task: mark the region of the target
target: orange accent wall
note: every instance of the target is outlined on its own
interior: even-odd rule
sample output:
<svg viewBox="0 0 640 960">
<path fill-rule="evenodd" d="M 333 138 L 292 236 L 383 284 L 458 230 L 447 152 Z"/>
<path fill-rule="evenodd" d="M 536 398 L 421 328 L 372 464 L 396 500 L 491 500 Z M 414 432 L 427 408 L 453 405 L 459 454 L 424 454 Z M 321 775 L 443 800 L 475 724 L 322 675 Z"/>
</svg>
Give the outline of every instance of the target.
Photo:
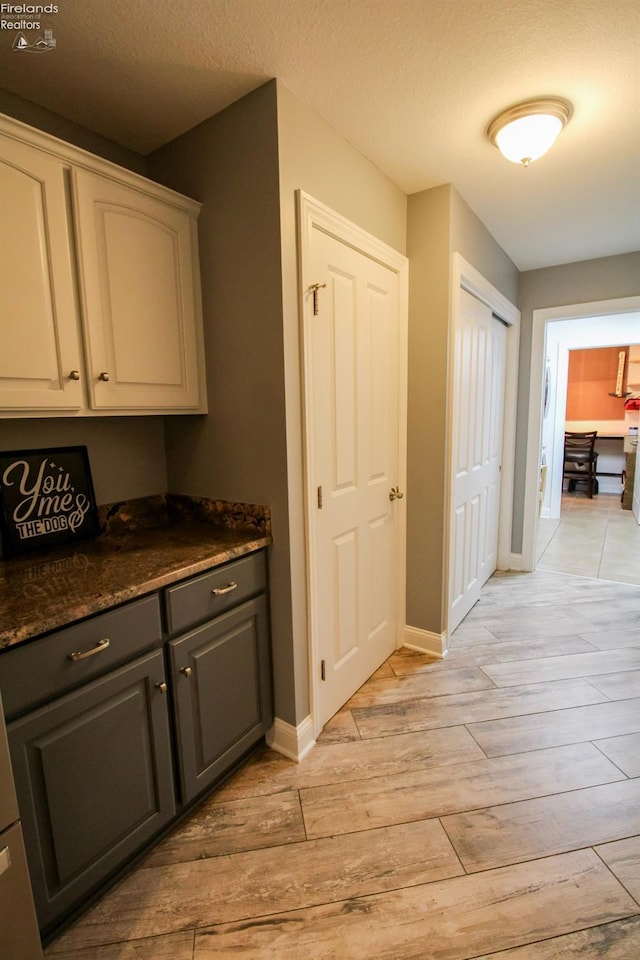
<svg viewBox="0 0 640 960">
<path fill-rule="evenodd" d="M 625 351 L 625 376 L 623 380 L 623 391 L 625 387 L 628 361 L 628 348 L 620 346 L 569 351 L 568 385 L 566 419 L 570 421 L 599 420 L 625 420 L 624 398 L 616 398 L 607 395 L 615 390 L 618 370 L 619 352 Z"/>
</svg>

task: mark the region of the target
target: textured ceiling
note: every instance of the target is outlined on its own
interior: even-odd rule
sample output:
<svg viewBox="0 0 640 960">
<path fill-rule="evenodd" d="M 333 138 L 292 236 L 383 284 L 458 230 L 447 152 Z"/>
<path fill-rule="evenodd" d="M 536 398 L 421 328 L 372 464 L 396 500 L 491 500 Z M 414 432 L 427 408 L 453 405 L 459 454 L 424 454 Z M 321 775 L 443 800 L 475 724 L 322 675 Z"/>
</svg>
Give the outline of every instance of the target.
<svg viewBox="0 0 640 960">
<path fill-rule="evenodd" d="M 0 31 L 0 86 L 145 155 L 275 76 L 409 194 L 450 181 L 522 270 L 640 249 L 640 5 L 638 0 L 229 0 L 58 0 L 58 13 L 44 18 L 56 37 L 56 49 L 40 55 L 11 50 L 12 31 Z M 572 101 L 574 117 L 550 153 L 526 170 L 505 161 L 484 137 L 487 124 L 502 108 L 533 96 L 556 94 Z"/>
</svg>

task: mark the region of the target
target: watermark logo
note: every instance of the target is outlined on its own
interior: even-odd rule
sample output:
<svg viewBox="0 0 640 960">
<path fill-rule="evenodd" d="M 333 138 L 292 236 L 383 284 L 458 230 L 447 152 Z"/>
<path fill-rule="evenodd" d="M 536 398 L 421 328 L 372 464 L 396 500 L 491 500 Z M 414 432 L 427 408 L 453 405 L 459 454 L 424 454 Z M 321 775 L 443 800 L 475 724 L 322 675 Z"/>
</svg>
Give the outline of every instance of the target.
<svg viewBox="0 0 640 960">
<path fill-rule="evenodd" d="M 30 42 L 22 31 L 17 35 L 13 44 L 13 49 L 22 52 L 38 53 L 51 51 L 56 48 L 56 42 L 51 29 L 46 29 L 42 36 Z"/>
<path fill-rule="evenodd" d="M 13 34 L 12 41 L 12 49 L 17 52 L 38 53 L 49 52 L 56 49 L 56 41 L 53 35 L 53 30 L 41 19 L 57 14 L 59 10 L 58 4 L 52 3 L 37 4 L 25 3 L 10 3 L 0 2 L 0 30 L 9 31 Z"/>
</svg>

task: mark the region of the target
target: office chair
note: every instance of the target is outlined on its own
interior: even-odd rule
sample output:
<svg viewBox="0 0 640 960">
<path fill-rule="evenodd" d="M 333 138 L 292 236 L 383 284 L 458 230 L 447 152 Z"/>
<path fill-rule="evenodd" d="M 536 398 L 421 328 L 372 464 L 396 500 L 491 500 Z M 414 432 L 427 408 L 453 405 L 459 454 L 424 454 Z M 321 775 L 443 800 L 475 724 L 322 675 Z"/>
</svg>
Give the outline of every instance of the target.
<svg viewBox="0 0 640 960">
<path fill-rule="evenodd" d="M 595 450 L 597 431 L 580 432 L 565 432 L 563 478 L 568 479 L 568 492 L 573 492 L 577 482 L 587 482 L 587 496 L 591 499 L 594 493 L 598 494 L 598 482 L 596 474 L 598 454 Z"/>
</svg>

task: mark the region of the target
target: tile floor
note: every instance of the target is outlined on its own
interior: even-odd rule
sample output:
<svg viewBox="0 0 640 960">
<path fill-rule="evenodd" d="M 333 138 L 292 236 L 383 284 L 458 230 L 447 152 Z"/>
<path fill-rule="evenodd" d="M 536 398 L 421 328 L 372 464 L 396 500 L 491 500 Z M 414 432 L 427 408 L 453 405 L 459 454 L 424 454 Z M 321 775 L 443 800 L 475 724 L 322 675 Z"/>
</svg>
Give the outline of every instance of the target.
<svg viewBox="0 0 640 960">
<path fill-rule="evenodd" d="M 315 748 L 299 766 L 264 748 L 149 855 L 144 862 L 46 949 L 47 960 L 265 960 L 638 960 L 640 956 L 640 586 L 540 571 L 494 575 L 478 603 L 452 637 L 450 655 L 441 663 L 404 649 L 394 654 L 325 728 Z"/>
<path fill-rule="evenodd" d="M 640 584 L 640 528 L 631 511 L 621 509 L 619 495 L 600 494 L 589 500 L 583 492 L 562 495 L 560 520 L 541 519 L 539 523 L 537 545 L 537 569 L 554 571 L 621 582 Z"/>
</svg>

